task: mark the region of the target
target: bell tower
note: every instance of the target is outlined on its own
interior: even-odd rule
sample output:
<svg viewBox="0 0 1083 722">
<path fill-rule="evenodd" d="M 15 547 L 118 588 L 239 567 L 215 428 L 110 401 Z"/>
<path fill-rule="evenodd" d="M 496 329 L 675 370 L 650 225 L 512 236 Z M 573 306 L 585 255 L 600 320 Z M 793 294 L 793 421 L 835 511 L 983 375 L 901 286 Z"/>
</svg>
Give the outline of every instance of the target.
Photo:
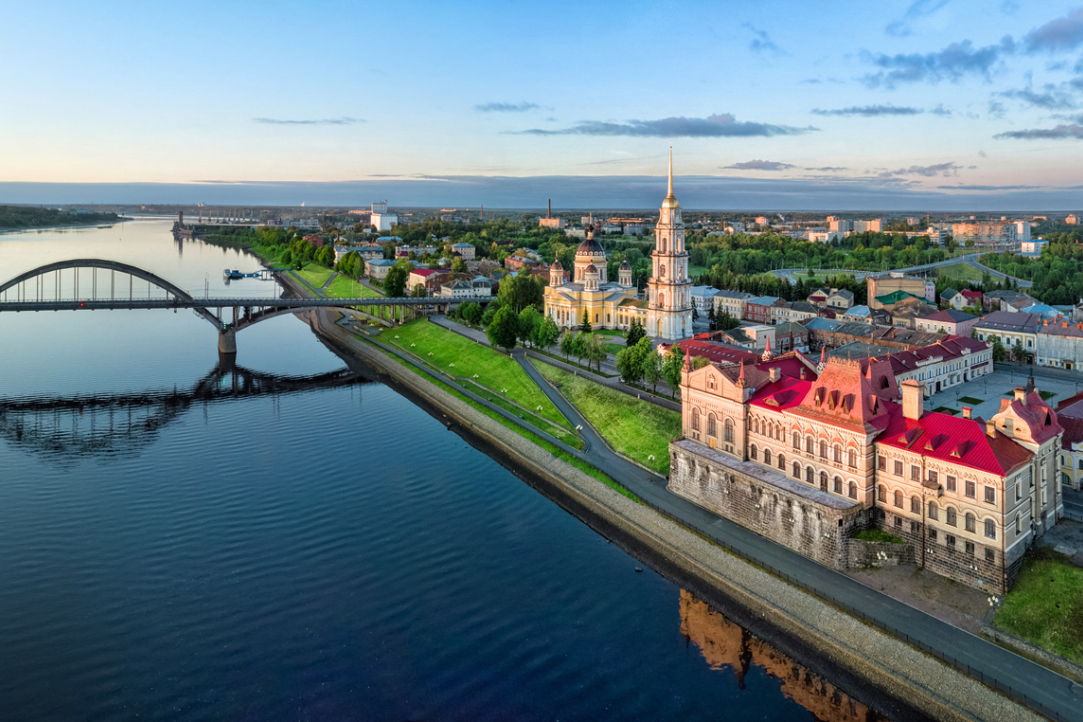
<svg viewBox="0 0 1083 722">
<path fill-rule="evenodd" d="M 691 282 L 688 276 L 688 254 L 685 248 L 685 228 L 681 217 L 680 206 L 673 192 L 672 148 L 670 148 L 668 193 L 661 206 L 659 220 L 655 228 L 655 249 L 652 254 L 653 273 L 648 283 L 648 313 L 647 334 L 660 340 L 673 341 L 692 337 L 692 315 Z"/>
</svg>

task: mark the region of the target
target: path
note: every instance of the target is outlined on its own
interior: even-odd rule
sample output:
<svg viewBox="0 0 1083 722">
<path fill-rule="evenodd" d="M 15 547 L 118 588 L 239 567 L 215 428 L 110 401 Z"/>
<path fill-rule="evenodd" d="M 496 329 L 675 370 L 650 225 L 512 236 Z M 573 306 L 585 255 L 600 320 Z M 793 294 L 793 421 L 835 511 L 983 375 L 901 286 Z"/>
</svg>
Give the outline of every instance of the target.
<svg viewBox="0 0 1083 722">
<path fill-rule="evenodd" d="M 327 289 L 334 280 L 338 277 L 339 273 L 337 272 L 333 272 L 320 288 L 316 291 L 323 297 L 323 291 Z"/>
<path fill-rule="evenodd" d="M 1010 278 L 1021 288 L 1029 288 L 1033 286 L 1032 282 L 1027 280 L 1008 276 L 1001 272 L 981 264 L 978 259 L 980 257 L 976 254 L 972 257 L 968 255 L 966 263 L 974 268 L 988 273 L 994 277 L 1002 279 Z"/>
</svg>

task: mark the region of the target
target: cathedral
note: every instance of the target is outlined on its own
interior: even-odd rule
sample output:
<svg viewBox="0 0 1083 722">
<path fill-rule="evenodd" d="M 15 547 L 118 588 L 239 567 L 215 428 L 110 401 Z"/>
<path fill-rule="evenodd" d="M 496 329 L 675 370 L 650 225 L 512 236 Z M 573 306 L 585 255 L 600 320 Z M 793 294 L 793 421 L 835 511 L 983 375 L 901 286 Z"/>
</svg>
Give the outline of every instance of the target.
<svg viewBox="0 0 1083 722">
<path fill-rule="evenodd" d="M 581 325 L 585 313 L 593 328 L 625 330 L 637 319 L 649 335 L 657 340 L 670 342 L 692 337 L 692 313 L 691 282 L 688 276 L 688 255 L 685 249 L 685 231 L 678 202 L 673 193 L 672 151 L 669 166 L 669 189 L 660 209 L 659 221 L 655 228 L 655 249 L 652 255 L 652 275 L 644 298 L 639 298 L 632 279 L 632 269 L 626 260 L 619 266 L 617 283 L 608 282 L 606 253 L 589 228 L 586 237 L 576 250 L 573 273 L 569 282 L 563 282 L 564 268 L 556 260 L 550 270 L 550 284 L 545 290 L 545 313 L 562 328 L 572 328 Z"/>
</svg>

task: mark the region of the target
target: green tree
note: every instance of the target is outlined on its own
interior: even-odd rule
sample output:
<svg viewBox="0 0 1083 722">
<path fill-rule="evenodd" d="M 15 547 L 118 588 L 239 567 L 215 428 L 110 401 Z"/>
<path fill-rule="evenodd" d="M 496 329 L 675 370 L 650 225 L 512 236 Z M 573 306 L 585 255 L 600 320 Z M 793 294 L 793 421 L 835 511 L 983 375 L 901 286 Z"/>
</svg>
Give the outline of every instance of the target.
<svg viewBox="0 0 1083 722">
<path fill-rule="evenodd" d="M 616 367 L 622 381 L 628 384 L 637 383 L 643 375 L 643 368 L 645 360 L 642 349 L 638 343 L 636 345 L 627 347 L 623 349 L 616 354 Z"/>
<path fill-rule="evenodd" d="M 634 317 L 625 336 L 627 346 L 633 346 L 642 338 L 646 335 L 643 326 L 637 318 Z"/>
<path fill-rule="evenodd" d="M 695 303 L 693 301 L 692 308 L 692 318 L 693 322 L 698 321 L 699 315 L 698 309 Z"/>
<path fill-rule="evenodd" d="M 532 306 L 541 311 L 544 300 L 544 285 L 540 279 L 536 279 L 529 273 L 523 272 L 510 279 L 506 277 L 501 281 L 498 296 L 502 304 L 509 306 L 517 313 L 527 306 Z"/>
<path fill-rule="evenodd" d="M 561 337 L 559 349 L 561 353 L 567 361 L 574 351 L 573 344 L 573 338 L 574 334 L 569 330 L 566 330 Z"/>
<path fill-rule="evenodd" d="M 519 317 L 510 307 L 504 306 L 497 311 L 492 321 L 486 328 L 486 335 L 492 345 L 502 347 L 509 353 L 515 347 L 519 328 Z"/>
<path fill-rule="evenodd" d="M 424 285 L 419 283 L 415 285 L 411 291 L 411 297 L 419 298 L 423 298 L 428 296 L 428 291 Z"/>
<path fill-rule="evenodd" d="M 994 362 L 1006 360 L 1007 354 L 1004 346 L 999 336 L 994 336 L 993 338 L 992 357 Z"/>
<path fill-rule="evenodd" d="M 475 302 L 470 302 L 460 307 L 460 316 L 468 323 L 476 325 L 482 318 L 483 312 L 479 304 Z"/>
<path fill-rule="evenodd" d="M 1016 341 L 1016 342 L 1012 349 L 1012 356 L 1015 361 L 1022 362 L 1026 360 L 1026 352 L 1021 341 Z"/>
<path fill-rule="evenodd" d="M 662 375 L 665 382 L 669 385 L 673 392 L 674 396 L 679 392 L 683 367 L 684 364 L 685 354 L 678 344 L 674 344 L 666 354 L 663 361 Z"/>
<path fill-rule="evenodd" d="M 586 341 L 586 335 L 582 333 L 574 334 L 570 342 L 570 353 L 577 358 L 577 363 L 582 364 L 583 358 L 587 356 Z"/>
<path fill-rule="evenodd" d="M 588 334 L 592 332 L 592 328 L 587 309 L 584 308 L 580 325 L 580 331 L 583 333 L 588 333 Z"/>
<path fill-rule="evenodd" d="M 467 273 L 468 271 L 465 261 L 460 257 L 452 259 L 451 270 L 456 273 Z"/>
<path fill-rule="evenodd" d="M 722 311 L 716 317 L 716 325 L 719 330 L 730 330 L 740 326 L 740 321 L 726 311 Z"/>
<path fill-rule="evenodd" d="M 559 329 L 554 321 L 551 317 L 539 315 L 538 323 L 536 325 L 531 339 L 533 344 L 538 347 L 546 349 L 554 343 L 559 335 Z"/>
<path fill-rule="evenodd" d="M 518 324 L 518 339 L 523 343 L 533 343 L 533 339 L 536 325 L 544 319 L 532 305 L 523 308 L 519 314 Z"/>
<path fill-rule="evenodd" d="M 486 326 L 490 325 L 497 312 L 500 310 L 501 306 L 497 300 L 493 302 L 489 303 L 481 318 L 481 325 Z"/>
<path fill-rule="evenodd" d="M 708 310 L 707 322 L 708 320 L 708 326 L 710 331 L 714 331 L 717 329 L 717 325 L 715 313 L 713 306 Z"/>
<path fill-rule="evenodd" d="M 326 246 L 318 250 L 316 261 L 321 265 L 330 268 L 335 264 L 335 252 L 332 246 Z"/>
<path fill-rule="evenodd" d="M 652 386 L 652 391 L 656 393 L 658 381 L 662 380 L 663 362 L 662 357 L 652 348 L 644 361 L 643 368 L 643 375 L 645 382 Z"/>
<path fill-rule="evenodd" d="M 407 268 L 397 265 L 389 269 L 384 281 L 384 286 L 385 294 L 389 297 L 401 297 L 405 296 L 405 289 L 408 276 Z"/>
<path fill-rule="evenodd" d="M 600 374 L 600 363 L 607 358 L 607 352 L 604 345 L 602 336 L 598 334 L 589 334 L 586 344 L 586 351 L 585 355 L 589 365 L 592 361 Z"/>
</svg>

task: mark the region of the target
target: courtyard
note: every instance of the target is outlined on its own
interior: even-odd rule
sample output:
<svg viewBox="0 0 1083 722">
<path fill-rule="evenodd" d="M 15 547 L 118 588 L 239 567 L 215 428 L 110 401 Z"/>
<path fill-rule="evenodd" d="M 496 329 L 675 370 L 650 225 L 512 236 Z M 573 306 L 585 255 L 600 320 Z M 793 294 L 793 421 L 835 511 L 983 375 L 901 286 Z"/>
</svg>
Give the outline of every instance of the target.
<svg viewBox="0 0 1083 722">
<path fill-rule="evenodd" d="M 1050 373 L 1039 367 L 1022 367 L 998 366 L 996 371 L 978 379 L 949 388 L 926 399 L 924 408 L 959 416 L 964 405 L 970 407 L 972 417 L 980 416 L 986 421 L 999 411 L 1001 399 L 1010 398 L 1016 386 L 1026 386 L 1028 373 L 1033 373 L 1036 388 L 1051 407 L 1056 408 L 1057 404 L 1083 390 L 1083 374 Z"/>
</svg>

